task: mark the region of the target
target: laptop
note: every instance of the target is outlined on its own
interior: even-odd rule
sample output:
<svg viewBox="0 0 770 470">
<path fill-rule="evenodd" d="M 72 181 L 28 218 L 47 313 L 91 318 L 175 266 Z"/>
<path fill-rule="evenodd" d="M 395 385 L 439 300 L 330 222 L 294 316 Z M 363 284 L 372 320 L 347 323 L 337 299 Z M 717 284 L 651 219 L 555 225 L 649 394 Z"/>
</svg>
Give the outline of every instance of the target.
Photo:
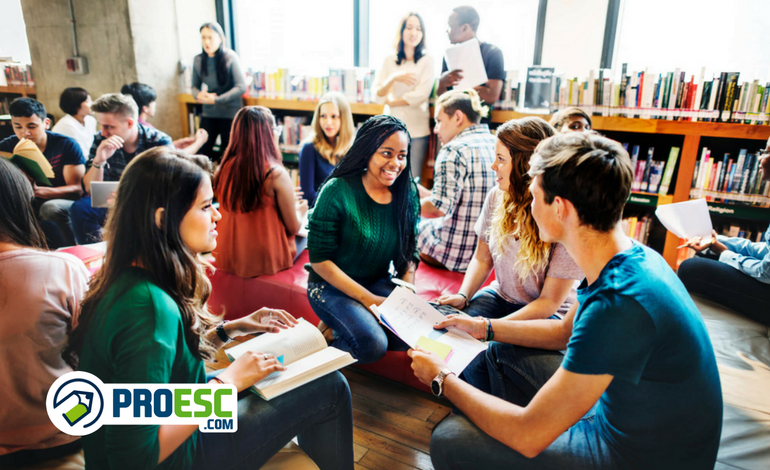
<svg viewBox="0 0 770 470">
<path fill-rule="evenodd" d="M 91 184 L 91 206 L 95 208 L 106 208 L 110 206 L 108 203 L 108 199 L 114 199 L 113 193 L 117 191 L 119 181 L 111 182 L 93 181 Z"/>
</svg>

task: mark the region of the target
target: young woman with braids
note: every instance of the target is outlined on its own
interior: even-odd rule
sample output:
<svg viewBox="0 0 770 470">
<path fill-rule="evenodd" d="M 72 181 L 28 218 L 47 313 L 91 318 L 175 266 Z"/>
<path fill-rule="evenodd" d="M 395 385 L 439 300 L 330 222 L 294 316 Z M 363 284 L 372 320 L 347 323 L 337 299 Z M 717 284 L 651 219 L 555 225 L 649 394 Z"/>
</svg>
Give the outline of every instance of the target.
<svg viewBox="0 0 770 470">
<path fill-rule="evenodd" d="M 458 294 L 441 296 L 437 302 L 466 310 L 472 317 L 501 318 L 520 320 L 548 318 L 555 314 L 564 315 L 576 298 L 575 280 L 582 279 L 582 273 L 562 245 L 552 245 L 541 240 L 531 212 L 532 195 L 529 190 L 530 178 L 528 174 L 530 157 L 539 143 L 555 134 L 553 127 L 540 118 L 529 117 L 507 122 L 497 129 L 496 155 L 492 168 L 496 173 L 497 187 L 489 191 L 475 229 L 479 239 L 475 252 Z M 496 279 L 489 287 L 478 290 L 494 267 Z M 472 323 L 486 336 L 484 319 L 478 318 Z"/>
<path fill-rule="evenodd" d="M 351 354 L 362 363 L 372 363 L 382 358 L 389 347 L 406 349 L 406 345 L 385 329 L 369 309 L 372 304 L 380 305 L 395 287 L 389 269 L 392 262 L 398 278 L 411 283 L 419 260 L 415 239 L 419 208 L 417 189 L 410 176 L 409 134 L 404 123 L 395 117 L 382 115 L 370 118 L 362 125 L 350 150 L 335 168 L 322 188 L 310 219 L 308 247 L 311 269 L 308 285 L 308 297 L 313 310 L 322 321 L 320 327 L 329 341 L 329 330 L 333 331 L 332 345 Z"/>
<path fill-rule="evenodd" d="M 205 383 L 208 379 L 202 362 L 233 337 L 291 327 L 297 321 L 286 312 L 264 308 L 237 320 L 222 323 L 208 311 L 206 304 L 211 288 L 198 253 L 213 251 L 216 246 L 216 223 L 222 217 L 212 205 L 213 194 L 207 159 L 158 146 L 134 158 L 125 169 L 106 226 L 107 253 L 102 268 L 94 275 L 76 327 L 72 332 L 64 357 L 70 364 L 99 377 L 105 383 Z M 237 433 L 199 433 L 196 425 L 107 425 L 82 439 L 88 468 L 143 469 L 259 468 L 296 435 L 300 445 L 321 469 L 353 469 L 351 396 L 346 380 L 336 371 L 268 402 L 250 393 L 240 400 Z M 211 380 L 234 385 L 239 393 L 275 371 L 285 370 L 275 356 L 248 352 Z M 266 323 L 262 318 L 268 313 L 271 318 Z"/>
</svg>

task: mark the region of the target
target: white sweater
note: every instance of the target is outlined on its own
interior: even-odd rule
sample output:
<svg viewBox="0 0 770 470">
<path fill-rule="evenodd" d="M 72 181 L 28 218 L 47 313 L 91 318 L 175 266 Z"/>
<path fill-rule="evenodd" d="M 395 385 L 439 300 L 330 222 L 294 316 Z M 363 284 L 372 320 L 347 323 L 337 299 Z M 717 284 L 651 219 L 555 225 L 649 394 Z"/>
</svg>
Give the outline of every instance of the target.
<svg viewBox="0 0 770 470">
<path fill-rule="evenodd" d="M 384 114 L 389 114 L 402 120 L 406 125 L 413 139 L 430 135 L 429 117 L 429 100 L 434 84 L 434 65 L 432 56 L 424 54 L 417 63 L 406 61 L 397 66 L 395 55 L 391 55 L 386 58 L 381 69 L 377 75 L 372 91 L 375 101 L 379 103 L 385 103 L 388 98 L 393 99 L 402 98 L 408 102 L 408 106 L 385 107 Z M 393 73 L 407 72 L 414 73 L 418 80 L 415 85 L 409 86 L 401 82 L 396 82 L 391 88 L 390 92 L 384 96 L 377 96 L 378 90 L 384 86 Z"/>
</svg>

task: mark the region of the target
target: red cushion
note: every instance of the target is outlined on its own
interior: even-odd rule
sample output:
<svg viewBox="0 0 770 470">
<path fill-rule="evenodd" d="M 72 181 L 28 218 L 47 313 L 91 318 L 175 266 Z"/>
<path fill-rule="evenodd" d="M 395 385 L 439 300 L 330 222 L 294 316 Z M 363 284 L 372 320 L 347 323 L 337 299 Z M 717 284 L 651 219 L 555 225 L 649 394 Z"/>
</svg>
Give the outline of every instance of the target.
<svg viewBox="0 0 770 470">
<path fill-rule="evenodd" d="M 317 326 L 319 320 L 310 305 L 307 296 L 307 285 L 308 273 L 303 266 L 310 261 L 306 250 L 300 256 L 291 268 L 272 275 L 253 278 L 244 278 L 219 270 L 209 276 L 213 287 L 209 305 L 213 313 L 224 314 L 226 319 L 235 319 L 245 316 L 262 307 L 267 307 L 285 310 L 297 318 L 303 318 Z M 457 293 L 462 283 L 464 274 L 438 269 L 422 263 L 415 274 L 415 283 L 418 295 L 425 300 L 431 301 L 442 295 Z M 429 391 L 428 387 L 421 385 L 412 372 L 410 359 L 404 351 L 389 351 L 383 359 L 373 364 L 359 365 L 358 367 L 384 377 L 422 390 Z M 488 285 L 495 277 L 493 272 L 483 285 Z"/>
</svg>

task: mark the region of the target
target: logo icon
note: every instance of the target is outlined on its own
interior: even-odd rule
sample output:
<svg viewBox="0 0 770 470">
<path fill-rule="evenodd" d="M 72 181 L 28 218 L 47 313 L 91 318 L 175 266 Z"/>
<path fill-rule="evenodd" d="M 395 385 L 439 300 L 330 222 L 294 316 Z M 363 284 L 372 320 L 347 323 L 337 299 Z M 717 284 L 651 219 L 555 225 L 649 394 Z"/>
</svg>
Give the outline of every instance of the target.
<svg viewBox="0 0 770 470">
<path fill-rule="evenodd" d="M 85 372 L 71 372 L 61 377 L 55 381 L 49 390 L 46 402 L 47 410 L 50 420 L 59 430 L 69 435 L 81 436 L 91 434 L 100 428 L 102 424 L 101 420 L 105 406 L 105 402 L 101 390 L 105 385 L 95 376 Z"/>
</svg>

